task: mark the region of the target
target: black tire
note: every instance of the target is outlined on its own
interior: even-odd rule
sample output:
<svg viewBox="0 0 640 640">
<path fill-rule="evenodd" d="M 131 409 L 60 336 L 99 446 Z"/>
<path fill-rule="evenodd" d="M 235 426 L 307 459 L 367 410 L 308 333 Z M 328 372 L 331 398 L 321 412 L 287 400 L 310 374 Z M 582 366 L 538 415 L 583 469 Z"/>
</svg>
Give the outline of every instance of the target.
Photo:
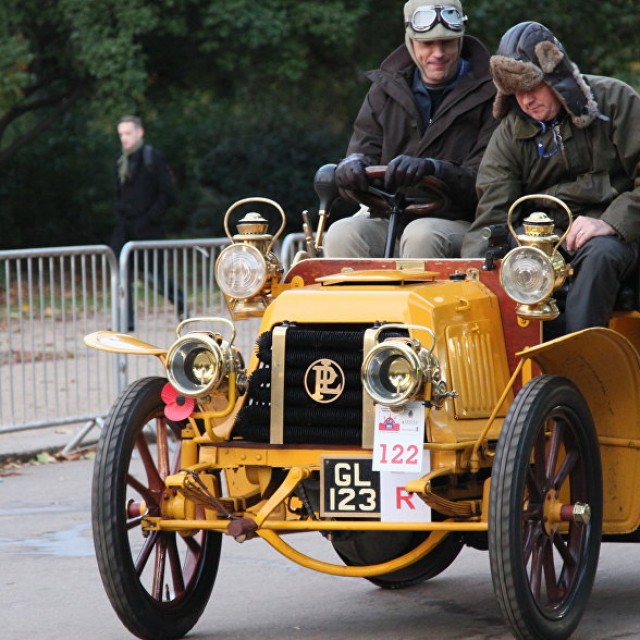
<svg viewBox="0 0 640 640">
<path fill-rule="evenodd" d="M 164 489 L 164 477 L 179 470 L 181 424 L 171 422 L 163 416 L 164 405 L 160 395 L 166 379 L 150 377 L 139 380 L 128 387 L 113 406 L 100 436 L 95 462 L 92 491 L 92 519 L 94 543 L 101 577 L 111 604 L 125 626 L 138 637 L 150 640 L 169 640 L 183 637 L 197 622 L 208 603 L 217 573 L 221 547 L 221 533 L 201 531 L 189 537 L 173 532 L 151 532 L 146 538 L 142 534 L 138 507 L 144 500 L 149 515 L 160 515 Z M 161 578 L 153 579 L 156 571 Z"/>
<path fill-rule="evenodd" d="M 387 531 L 381 532 L 366 531 L 354 533 L 344 540 L 337 540 L 332 543 L 340 558 L 349 566 L 361 566 L 377 564 L 391 560 L 410 552 L 426 539 L 430 533 L 418 532 L 399 532 Z M 412 586 L 432 578 L 444 571 L 456 558 L 462 549 L 463 543 L 458 534 L 450 534 L 429 553 L 413 564 L 397 571 L 369 578 L 367 580 L 379 587 L 387 589 L 398 589 Z"/>
<path fill-rule="evenodd" d="M 521 389 L 509 411 L 498 442 L 491 480 L 488 540 L 493 586 L 504 616 L 516 637 L 525 640 L 562 640 L 568 638 L 579 624 L 592 589 L 598 562 L 602 527 L 602 472 L 596 431 L 587 404 L 577 387 L 565 377 L 546 375 L 532 380 Z M 553 490 L 562 496 L 561 504 L 587 503 L 592 514 L 588 524 L 568 523 L 568 529 L 561 531 L 545 522 L 544 507 L 554 502 Z"/>
</svg>

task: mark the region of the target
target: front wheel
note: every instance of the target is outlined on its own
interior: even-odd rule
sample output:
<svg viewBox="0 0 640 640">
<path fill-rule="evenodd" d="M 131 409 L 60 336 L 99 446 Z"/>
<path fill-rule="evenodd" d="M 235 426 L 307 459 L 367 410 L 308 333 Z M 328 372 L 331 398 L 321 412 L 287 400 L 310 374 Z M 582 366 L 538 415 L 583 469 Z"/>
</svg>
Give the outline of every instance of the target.
<svg viewBox="0 0 640 640">
<path fill-rule="evenodd" d="M 489 553 L 494 590 L 503 613 L 517 638 L 524 640 L 563 640 L 569 637 L 578 625 L 588 601 L 597 569 L 602 529 L 602 476 L 597 436 L 591 415 L 583 396 L 569 379 L 547 375 L 532 380 L 522 388 L 508 412 L 498 443 L 492 472 L 489 517 Z"/>
<path fill-rule="evenodd" d="M 190 532 L 186 535 L 165 531 L 143 531 L 141 525 L 142 515 L 160 516 L 165 492 L 165 477 L 178 471 L 180 464 L 180 436 L 182 425 L 165 419 L 161 391 L 166 381 L 162 378 L 150 377 L 139 380 L 128 387 L 115 404 L 101 433 L 95 462 L 92 493 L 92 518 L 95 549 L 103 584 L 113 607 L 125 626 L 138 637 L 150 640 L 170 640 L 183 637 L 197 622 L 208 602 L 216 577 L 220 555 L 221 534 L 208 531 Z"/>
<path fill-rule="evenodd" d="M 332 543 L 340 558 L 349 566 L 360 566 L 377 564 L 389 561 L 410 552 L 425 540 L 431 534 L 428 532 L 362 531 L 353 533 L 345 540 L 337 540 Z M 372 584 L 387 589 L 399 589 L 415 585 L 435 577 L 447 568 L 457 557 L 464 544 L 457 534 L 449 534 L 431 551 L 412 565 L 387 574 L 367 578 Z"/>
</svg>

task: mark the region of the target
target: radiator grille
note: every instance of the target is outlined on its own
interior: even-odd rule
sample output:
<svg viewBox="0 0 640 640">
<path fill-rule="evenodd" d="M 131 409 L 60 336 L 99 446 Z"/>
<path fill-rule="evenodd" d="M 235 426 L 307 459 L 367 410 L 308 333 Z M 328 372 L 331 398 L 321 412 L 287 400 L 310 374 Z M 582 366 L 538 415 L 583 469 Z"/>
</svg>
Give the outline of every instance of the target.
<svg viewBox="0 0 640 640">
<path fill-rule="evenodd" d="M 360 379 L 360 370 L 363 357 L 363 339 L 365 330 L 370 327 L 348 325 L 321 326 L 306 325 L 287 327 L 286 338 L 283 409 L 284 421 L 284 444 L 360 444 L 362 429 L 362 387 Z M 236 417 L 234 434 L 250 441 L 269 442 L 270 438 L 272 338 L 272 332 L 266 332 L 259 337 L 256 344 L 259 366 L 250 377 L 247 401 Z M 338 398 L 329 403 L 318 402 L 311 398 L 305 386 L 305 375 L 312 364 L 321 359 L 329 360 L 337 364 L 344 374 L 344 388 Z"/>
</svg>

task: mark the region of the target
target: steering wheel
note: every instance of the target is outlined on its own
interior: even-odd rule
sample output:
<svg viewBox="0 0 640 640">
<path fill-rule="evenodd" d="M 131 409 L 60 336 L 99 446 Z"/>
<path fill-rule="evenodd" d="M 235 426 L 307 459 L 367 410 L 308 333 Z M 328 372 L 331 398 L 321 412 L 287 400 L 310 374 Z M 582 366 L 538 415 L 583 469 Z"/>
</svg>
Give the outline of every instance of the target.
<svg viewBox="0 0 640 640">
<path fill-rule="evenodd" d="M 447 207 L 450 202 L 447 185 L 441 180 L 433 176 L 425 176 L 419 186 L 426 192 L 427 202 L 421 198 L 404 196 L 403 214 L 417 217 L 435 214 Z M 397 204 L 397 194 L 388 193 L 376 186 L 375 181 L 384 179 L 387 166 L 382 165 L 368 166 L 365 171 L 369 184 L 369 191 L 364 191 L 351 189 L 347 191 L 353 199 L 387 216 Z"/>
</svg>

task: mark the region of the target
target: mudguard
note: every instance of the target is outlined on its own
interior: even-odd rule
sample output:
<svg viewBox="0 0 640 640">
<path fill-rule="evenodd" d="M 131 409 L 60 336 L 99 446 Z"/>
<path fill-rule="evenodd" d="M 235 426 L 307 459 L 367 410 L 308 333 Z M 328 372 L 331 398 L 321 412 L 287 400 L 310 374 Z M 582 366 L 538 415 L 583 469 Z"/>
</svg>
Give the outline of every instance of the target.
<svg viewBox="0 0 640 640">
<path fill-rule="evenodd" d="M 631 342 L 618 332 L 604 328 L 589 328 L 522 351 L 517 355 L 533 360 L 545 374 L 557 374 L 572 380 L 579 388 L 590 408 L 596 428 L 600 445 L 603 473 L 604 501 L 603 533 L 628 533 L 640 527 L 640 502 L 633 497 L 640 482 L 640 422 L 637 418 L 640 413 L 640 356 Z"/>
<path fill-rule="evenodd" d="M 145 342 L 128 334 L 111 331 L 99 331 L 85 336 L 84 341 L 87 346 L 95 349 L 112 353 L 118 353 L 136 355 L 144 355 L 165 356 L 168 350 Z"/>
</svg>

